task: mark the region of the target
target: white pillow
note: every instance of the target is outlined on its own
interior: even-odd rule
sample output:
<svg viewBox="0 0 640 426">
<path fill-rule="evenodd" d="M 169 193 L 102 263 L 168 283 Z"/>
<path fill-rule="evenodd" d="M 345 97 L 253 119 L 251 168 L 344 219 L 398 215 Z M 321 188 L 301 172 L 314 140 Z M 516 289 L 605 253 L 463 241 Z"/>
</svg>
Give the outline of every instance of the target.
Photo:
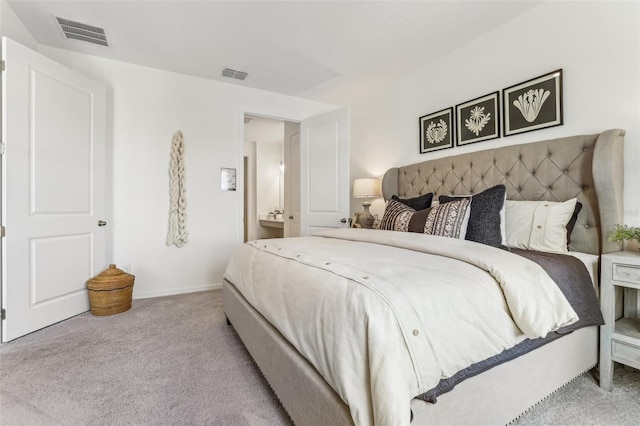
<svg viewBox="0 0 640 426">
<path fill-rule="evenodd" d="M 505 201 L 500 211 L 500 228 L 502 241 L 502 245 L 507 245 L 506 234 L 506 189 L 505 192 Z"/>
<path fill-rule="evenodd" d="M 505 204 L 506 240 L 506 245 L 510 247 L 554 253 L 567 253 L 567 235 L 566 226 L 574 211 L 577 199 L 573 198 L 564 202 L 534 201 L 519 201 L 507 200 Z"/>
</svg>

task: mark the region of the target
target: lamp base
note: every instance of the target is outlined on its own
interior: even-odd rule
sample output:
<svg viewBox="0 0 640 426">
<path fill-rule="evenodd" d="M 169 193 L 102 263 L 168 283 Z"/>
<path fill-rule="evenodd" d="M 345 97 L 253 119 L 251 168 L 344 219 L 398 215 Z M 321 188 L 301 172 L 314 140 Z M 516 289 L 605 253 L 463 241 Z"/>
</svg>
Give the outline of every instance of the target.
<svg viewBox="0 0 640 426">
<path fill-rule="evenodd" d="M 375 219 L 371 214 L 369 210 L 371 203 L 367 202 L 363 202 L 363 212 L 358 214 L 357 222 L 356 223 L 360 225 L 361 228 L 372 229 Z"/>
</svg>

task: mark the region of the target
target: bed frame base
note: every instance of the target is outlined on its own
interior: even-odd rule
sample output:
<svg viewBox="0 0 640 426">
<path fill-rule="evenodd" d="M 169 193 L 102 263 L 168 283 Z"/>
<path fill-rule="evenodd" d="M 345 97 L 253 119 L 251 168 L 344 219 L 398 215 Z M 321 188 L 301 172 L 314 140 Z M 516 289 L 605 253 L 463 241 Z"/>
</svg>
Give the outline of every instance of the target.
<svg viewBox="0 0 640 426">
<path fill-rule="evenodd" d="M 415 399 L 410 403 L 414 418 L 412 425 L 442 424 L 504 425 L 515 419 L 552 393 L 597 364 L 598 348 L 598 327 L 589 327 L 572 333 L 514 360 L 496 367 L 457 385 L 454 390 L 439 397 L 436 405 Z M 225 313 L 284 407 L 296 425 L 353 425 L 348 407 L 317 372 L 311 364 L 302 357 L 266 319 L 252 307 L 231 283 L 225 280 L 222 287 Z"/>
<path fill-rule="evenodd" d="M 226 315 L 289 415 L 296 425 L 352 425 L 351 415 L 347 406 L 305 358 L 259 313 L 253 308 L 232 284 L 225 280 L 222 287 L 224 308 Z"/>
</svg>

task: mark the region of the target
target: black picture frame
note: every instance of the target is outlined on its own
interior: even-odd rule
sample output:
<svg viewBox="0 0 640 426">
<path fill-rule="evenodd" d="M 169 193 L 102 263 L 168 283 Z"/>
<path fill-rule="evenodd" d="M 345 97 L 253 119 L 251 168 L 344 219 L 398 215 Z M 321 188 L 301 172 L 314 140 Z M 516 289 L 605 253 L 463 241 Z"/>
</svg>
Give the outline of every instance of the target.
<svg viewBox="0 0 640 426">
<path fill-rule="evenodd" d="M 504 126 L 503 133 L 504 137 L 531 131 L 562 125 L 563 121 L 563 73 L 562 68 L 509 87 L 503 90 L 503 120 Z"/>
<path fill-rule="evenodd" d="M 419 117 L 420 140 L 419 153 L 425 153 L 454 147 L 454 122 L 453 118 L 454 110 L 453 106 L 430 114 Z"/>
<path fill-rule="evenodd" d="M 456 145 L 461 146 L 478 142 L 499 138 L 500 136 L 500 95 L 499 90 L 477 98 L 466 102 L 456 105 Z"/>
</svg>

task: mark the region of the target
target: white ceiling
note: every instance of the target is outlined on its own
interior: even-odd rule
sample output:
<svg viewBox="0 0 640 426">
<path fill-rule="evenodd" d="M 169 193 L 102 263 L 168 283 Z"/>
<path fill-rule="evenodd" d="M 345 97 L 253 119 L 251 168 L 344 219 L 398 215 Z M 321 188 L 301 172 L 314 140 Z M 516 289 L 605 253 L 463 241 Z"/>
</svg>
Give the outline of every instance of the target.
<svg viewBox="0 0 640 426">
<path fill-rule="evenodd" d="M 50 46 L 268 91 L 322 100 L 322 92 L 355 84 L 366 90 L 428 64 L 537 5 L 536 1 L 278 1 L 92 0 L 58 1 L 8 0 L 8 3 L 39 44 Z M 106 29 L 111 46 L 107 48 L 64 38 L 52 16 L 67 18 Z M 226 67 L 247 72 L 249 76 L 243 81 L 222 77 L 220 72 Z"/>
</svg>

